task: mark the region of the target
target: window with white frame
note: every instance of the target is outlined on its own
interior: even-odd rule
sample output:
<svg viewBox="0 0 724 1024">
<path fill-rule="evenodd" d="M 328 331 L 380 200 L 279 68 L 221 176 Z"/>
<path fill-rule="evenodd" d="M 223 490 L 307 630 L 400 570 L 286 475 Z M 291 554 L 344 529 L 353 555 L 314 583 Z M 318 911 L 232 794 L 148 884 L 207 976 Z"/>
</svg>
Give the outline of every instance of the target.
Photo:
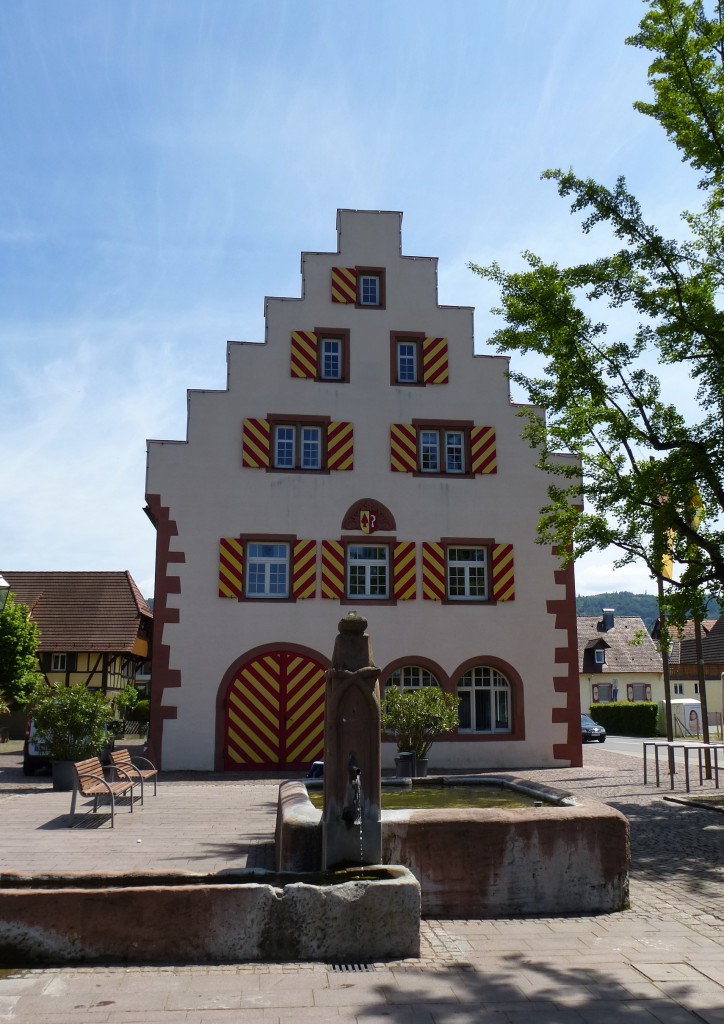
<svg viewBox="0 0 724 1024">
<path fill-rule="evenodd" d="M 382 286 L 382 276 L 380 272 L 361 270 L 358 273 L 358 305 L 365 306 L 379 307 L 383 305 Z"/>
<path fill-rule="evenodd" d="M 339 328 L 315 327 L 315 334 L 317 338 L 317 380 L 324 382 L 349 382 L 349 374 L 350 329 L 346 328 Z"/>
<path fill-rule="evenodd" d="M 349 544 L 346 549 L 347 577 L 346 596 L 351 599 L 374 600 L 383 600 L 389 598 L 389 547 L 385 545 L 361 545 Z"/>
<path fill-rule="evenodd" d="M 602 648 L 597 648 L 594 652 L 594 657 L 595 663 L 601 665 L 605 664 L 605 650 Z"/>
<path fill-rule="evenodd" d="M 320 376 L 322 380 L 341 380 L 343 376 L 343 340 L 340 338 L 320 338 Z"/>
<path fill-rule="evenodd" d="M 314 424 L 279 424 L 274 425 L 274 468 L 282 469 L 320 470 L 323 464 L 323 435 L 321 426 Z"/>
<path fill-rule="evenodd" d="M 460 701 L 458 709 L 459 732 L 504 733 L 512 731 L 511 689 L 508 680 L 500 671 L 489 666 L 481 665 L 470 669 L 458 680 L 456 691 Z"/>
<path fill-rule="evenodd" d="M 67 662 L 66 653 L 53 653 L 51 659 L 51 671 L 55 672 L 64 671 L 66 670 Z"/>
<path fill-rule="evenodd" d="M 647 684 L 643 683 L 632 683 L 632 701 L 643 701 L 647 700 Z"/>
<path fill-rule="evenodd" d="M 414 341 L 398 341 L 396 344 L 396 379 L 397 383 L 406 384 L 416 384 L 418 381 L 419 354 L 418 350 L 419 346 L 418 342 Z"/>
<path fill-rule="evenodd" d="M 674 688 L 673 686 L 675 696 L 684 696 L 684 683 L 674 683 Z"/>
<path fill-rule="evenodd" d="M 700 693 L 700 685 L 698 682 L 694 683 L 694 694 L 698 696 Z"/>
<path fill-rule="evenodd" d="M 488 562 L 488 552 L 486 547 L 449 546 L 446 550 L 447 582 L 447 595 L 450 600 L 463 601 L 477 601 L 486 600 L 488 596 L 487 570 Z"/>
<path fill-rule="evenodd" d="M 395 669 L 390 675 L 384 688 L 396 687 L 402 690 L 415 690 L 429 686 L 439 686 L 439 682 L 433 673 L 419 665 L 410 664 Z"/>
<path fill-rule="evenodd" d="M 421 472 L 430 473 L 458 474 L 466 472 L 466 459 L 465 432 L 458 429 L 432 428 L 423 427 L 418 430 L 419 467 Z"/>
<path fill-rule="evenodd" d="M 260 599 L 277 598 L 286 598 L 289 594 L 289 572 L 290 550 L 289 543 L 271 543 L 249 542 L 246 547 L 246 597 Z"/>
</svg>

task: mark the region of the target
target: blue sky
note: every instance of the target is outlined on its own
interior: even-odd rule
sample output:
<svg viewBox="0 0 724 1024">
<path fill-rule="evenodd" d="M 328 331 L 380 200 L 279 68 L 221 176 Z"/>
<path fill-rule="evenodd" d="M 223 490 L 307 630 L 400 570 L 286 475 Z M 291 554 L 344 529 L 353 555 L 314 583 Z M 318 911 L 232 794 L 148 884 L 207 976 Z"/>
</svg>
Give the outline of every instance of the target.
<svg viewBox="0 0 724 1024">
<path fill-rule="evenodd" d="M 632 102 L 647 95 L 645 53 L 624 45 L 646 8 L 636 0 L 372 0 L 364 4 L 312 0 L 2 0 L 0 21 L 0 569 L 129 569 L 146 596 L 153 594 L 154 532 L 144 513 L 145 438 L 184 438 L 187 388 L 224 388 L 226 339 L 262 340 L 264 295 L 300 295 L 299 252 L 336 250 L 336 208 L 403 210 L 403 252 L 439 258 L 440 302 L 476 306 L 476 351 L 490 351 L 495 293 L 466 267 L 469 260 L 515 267 L 524 248 L 561 262 L 581 258 L 606 241 L 583 236 L 551 184 L 538 179 L 546 167 L 569 167 L 609 184 L 624 173 L 651 221 L 672 232 L 679 230 L 679 211 L 696 203 L 695 180 L 656 124 L 633 111 Z M 576 570 L 579 593 L 624 589 L 655 591 L 642 567 L 611 573 L 608 555 L 592 555 Z"/>
</svg>

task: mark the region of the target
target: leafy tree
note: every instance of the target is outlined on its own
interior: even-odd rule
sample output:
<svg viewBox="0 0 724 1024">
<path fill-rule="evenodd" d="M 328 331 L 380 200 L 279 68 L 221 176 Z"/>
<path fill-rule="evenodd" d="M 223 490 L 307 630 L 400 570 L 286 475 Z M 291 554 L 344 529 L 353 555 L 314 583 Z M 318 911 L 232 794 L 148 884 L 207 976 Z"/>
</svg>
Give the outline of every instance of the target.
<svg viewBox="0 0 724 1024">
<path fill-rule="evenodd" d="M 15 602 L 12 593 L 7 599 L 4 609 L 0 615 L 0 682 L 5 700 L 9 706 L 25 703 L 36 682 L 43 678 L 37 670 L 37 653 L 40 640 L 40 632 L 36 624 L 32 621 L 28 607 Z"/>
<path fill-rule="evenodd" d="M 572 200 L 571 212 L 583 215 L 583 232 L 606 226 L 615 239 L 613 252 L 589 262 L 563 267 L 524 252 L 526 269 L 508 272 L 496 264 L 470 268 L 500 286 L 503 326 L 493 337 L 500 352 L 536 353 L 546 360 L 542 377 L 513 371 L 510 378 L 526 388 L 534 407 L 525 410 L 524 434 L 539 451 L 539 465 L 557 477 L 539 521 L 539 542 L 558 545 L 569 561 L 595 548 L 617 547 L 617 567 L 641 558 L 655 578 L 672 554 L 677 564 L 667 596 L 668 612 L 676 622 L 693 613 L 703 616 L 708 596 L 724 601 L 724 330 L 721 291 L 724 281 L 724 75 L 722 8 L 707 16 L 703 0 L 649 0 L 649 9 L 628 44 L 647 49 L 655 56 L 648 70 L 654 101 L 636 103 L 637 110 L 658 120 L 691 166 L 701 171 L 702 209 L 681 214 L 685 225 L 682 239 L 668 238 L 646 219 L 622 177 L 610 188 L 569 171 L 548 170 L 542 176 L 556 183 L 560 196 Z M 697 412 L 687 419 L 663 394 L 661 380 L 650 367 L 672 364 L 697 383 Z M 612 329 L 598 316 L 603 307 L 626 311 L 627 333 Z M 564 448 L 580 461 L 556 461 L 551 454 Z M 547 424 L 539 409 L 548 411 Z"/>
</svg>

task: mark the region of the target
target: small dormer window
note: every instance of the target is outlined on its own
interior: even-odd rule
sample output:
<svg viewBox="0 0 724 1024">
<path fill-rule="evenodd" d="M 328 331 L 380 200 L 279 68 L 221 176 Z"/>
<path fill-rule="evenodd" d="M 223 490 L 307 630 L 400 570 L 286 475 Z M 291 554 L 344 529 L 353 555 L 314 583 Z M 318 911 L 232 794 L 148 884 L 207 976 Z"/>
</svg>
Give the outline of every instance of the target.
<svg viewBox="0 0 724 1024">
<path fill-rule="evenodd" d="M 605 664 L 605 649 L 599 648 L 594 651 L 595 663 L 601 665 Z"/>
</svg>

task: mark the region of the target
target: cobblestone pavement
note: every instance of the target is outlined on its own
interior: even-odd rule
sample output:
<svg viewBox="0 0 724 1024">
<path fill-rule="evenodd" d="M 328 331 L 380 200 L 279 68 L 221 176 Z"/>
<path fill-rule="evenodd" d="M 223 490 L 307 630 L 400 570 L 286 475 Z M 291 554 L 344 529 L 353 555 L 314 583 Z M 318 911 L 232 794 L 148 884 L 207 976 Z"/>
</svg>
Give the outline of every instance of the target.
<svg viewBox="0 0 724 1024">
<path fill-rule="evenodd" d="M 584 749 L 584 768 L 516 773 L 586 798 L 607 801 L 627 815 L 632 825 L 631 910 L 611 915 L 559 919 L 423 921 L 420 959 L 378 964 L 243 964 L 208 966 L 54 968 L 0 972 L 0 1020 L 41 1024 L 176 1024 L 302 1024 L 307 1020 L 316 1024 L 463 1024 L 469 1022 L 568 1024 L 621 1022 L 724 1024 L 724 813 L 670 800 L 668 790 L 643 785 L 641 758 L 616 754 L 596 744 Z M 50 792 L 47 779 L 23 780 L 17 756 L 0 752 L 0 871 L 41 871 L 161 868 L 212 871 L 231 866 L 270 865 L 278 780 L 168 774 L 145 808 L 117 814 L 116 828 L 65 827 L 69 796 Z M 691 796 L 700 794 L 698 779 Z"/>
</svg>

